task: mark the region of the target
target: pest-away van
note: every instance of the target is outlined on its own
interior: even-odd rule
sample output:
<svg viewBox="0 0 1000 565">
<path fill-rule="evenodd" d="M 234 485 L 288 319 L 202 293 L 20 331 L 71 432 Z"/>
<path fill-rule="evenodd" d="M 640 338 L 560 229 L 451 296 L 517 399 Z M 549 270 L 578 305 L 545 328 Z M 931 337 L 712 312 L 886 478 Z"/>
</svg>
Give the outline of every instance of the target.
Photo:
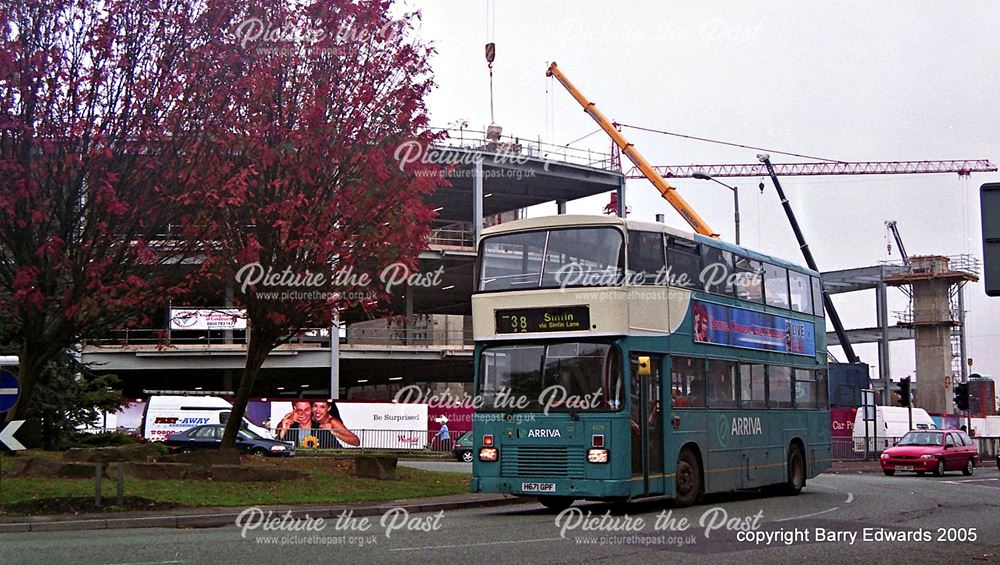
<svg viewBox="0 0 1000 565">
<path fill-rule="evenodd" d="M 145 439 L 153 441 L 164 441 L 168 435 L 181 432 L 196 426 L 208 424 L 226 424 L 232 409 L 231 403 L 220 397 L 206 396 L 153 396 L 148 399 L 142 421 L 142 434 Z M 268 430 L 252 423 L 244 417 L 242 427 L 250 430 L 267 439 L 273 439 L 273 434 Z"/>
</svg>

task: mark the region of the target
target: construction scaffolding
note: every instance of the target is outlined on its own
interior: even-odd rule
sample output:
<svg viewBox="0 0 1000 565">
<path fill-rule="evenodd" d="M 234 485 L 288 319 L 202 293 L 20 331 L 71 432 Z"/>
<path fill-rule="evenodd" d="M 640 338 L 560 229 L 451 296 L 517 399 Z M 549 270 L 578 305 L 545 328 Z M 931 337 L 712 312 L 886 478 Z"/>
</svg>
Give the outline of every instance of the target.
<svg viewBox="0 0 1000 565">
<path fill-rule="evenodd" d="M 953 412 L 952 389 L 955 383 L 967 381 L 964 290 L 965 283 L 979 281 L 980 263 L 977 257 L 969 255 L 943 256 L 911 256 L 908 264 L 896 264 L 890 273 L 883 277 L 884 284 L 898 288 L 909 298 L 907 309 L 896 312 L 897 326 L 910 329 L 914 333 L 916 361 L 916 381 L 918 385 L 920 406 L 932 413 L 948 414 Z"/>
</svg>

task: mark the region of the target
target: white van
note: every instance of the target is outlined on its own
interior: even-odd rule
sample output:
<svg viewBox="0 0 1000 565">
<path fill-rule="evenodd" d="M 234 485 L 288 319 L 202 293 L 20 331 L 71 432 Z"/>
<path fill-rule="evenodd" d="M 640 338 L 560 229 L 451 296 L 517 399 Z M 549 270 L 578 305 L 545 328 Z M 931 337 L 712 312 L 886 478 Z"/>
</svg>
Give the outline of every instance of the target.
<svg viewBox="0 0 1000 565">
<path fill-rule="evenodd" d="M 155 441 L 164 441 L 168 435 L 181 432 L 198 425 L 211 424 L 226 424 L 232 407 L 231 403 L 220 397 L 206 396 L 151 396 L 147 402 L 142 421 L 142 434 L 145 439 Z M 273 434 L 268 430 L 252 423 L 244 417 L 242 427 L 250 430 L 267 439 L 274 439 Z"/>
<path fill-rule="evenodd" d="M 909 407 L 875 406 L 876 418 L 873 428 L 871 421 L 867 422 L 869 443 L 869 450 L 878 451 L 894 446 L 896 441 L 910 431 L 909 414 Z M 865 433 L 864 408 L 860 407 L 857 411 L 853 431 L 855 450 L 863 452 L 865 445 Z M 912 415 L 913 429 L 937 429 L 936 424 L 924 409 L 912 408 Z"/>
</svg>

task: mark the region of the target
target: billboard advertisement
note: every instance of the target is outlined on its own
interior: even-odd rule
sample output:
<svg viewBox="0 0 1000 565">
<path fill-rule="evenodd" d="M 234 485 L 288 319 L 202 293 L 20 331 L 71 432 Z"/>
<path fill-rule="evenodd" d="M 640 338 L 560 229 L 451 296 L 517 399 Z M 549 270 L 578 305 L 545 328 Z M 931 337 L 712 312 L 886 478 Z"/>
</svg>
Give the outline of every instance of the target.
<svg viewBox="0 0 1000 565">
<path fill-rule="evenodd" d="M 830 408 L 831 426 L 831 436 L 836 438 L 839 437 L 852 437 L 857 408 Z"/>
<path fill-rule="evenodd" d="M 701 343 L 801 355 L 815 356 L 815 325 L 811 322 L 708 302 L 693 300 L 694 318 L 694 341 Z"/>
<path fill-rule="evenodd" d="M 330 402 L 326 399 L 298 399 L 291 401 L 271 401 L 270 406 L 270 422 L 277 439 L 295 442 L 297 446 L 308 448 L 369 448 L 392 449 L 425 449 L 428 444 L 428 409 L 427 404 Z"/>
<path fill-rule="evenodd" d="M 245 310 L 232 308 L 205 309 L 187 308 L 170 308 L 170 330 L 245 330 L 247 326 L 246 314 Z"/>
</svg>

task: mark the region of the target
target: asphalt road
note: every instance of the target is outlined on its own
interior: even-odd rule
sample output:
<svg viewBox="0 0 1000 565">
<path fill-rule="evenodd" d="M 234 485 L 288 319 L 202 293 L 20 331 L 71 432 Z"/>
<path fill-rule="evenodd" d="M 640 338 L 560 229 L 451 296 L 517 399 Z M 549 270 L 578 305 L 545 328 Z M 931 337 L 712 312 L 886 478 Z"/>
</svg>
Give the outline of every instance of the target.
<svg viewBox="0 0 1000 565">
<path fill-rule="evenodd" d="M 619 530 L 584 530 L 577 511 L 558 522 L 538 504 L 404 516 L 384 515 L 386 529 L 376 516 L 367 526 L 355 520 L 352 530 L 329 519 L 319 531 L 266 531 L 261 527 L 243 530 L 236 526 L 208 529 L 178 530 L 151 529 L 69 532 L 45 532 L 0 535 L 0 553 L 5 563 L 118 563 L 122 564 L 247 562 L 252 563 L 322 562 L 339 563 L 571 563 L 607 560 L 616 563 L 680 562 L 687 563 L 861 563 L 865 562 L 1000 563 L 1000 471 L 986 466 L 967 478 L 956 472 L 943 477 L 860 475 L 825 475 L 812 480 L 798 498 L 743 494 L 711 497 L 699 506 L 680 510 L 661 500 L 615 508 L 593 503 L 577 504 L 580 513 L 590 512 L 596 523 L 610 510 L 604 521 Z M 885 536 L 906 536 L 909 541 L 884 541 Z M 749 531 L 729 531 L 727 526 Z"/>
</svg>

